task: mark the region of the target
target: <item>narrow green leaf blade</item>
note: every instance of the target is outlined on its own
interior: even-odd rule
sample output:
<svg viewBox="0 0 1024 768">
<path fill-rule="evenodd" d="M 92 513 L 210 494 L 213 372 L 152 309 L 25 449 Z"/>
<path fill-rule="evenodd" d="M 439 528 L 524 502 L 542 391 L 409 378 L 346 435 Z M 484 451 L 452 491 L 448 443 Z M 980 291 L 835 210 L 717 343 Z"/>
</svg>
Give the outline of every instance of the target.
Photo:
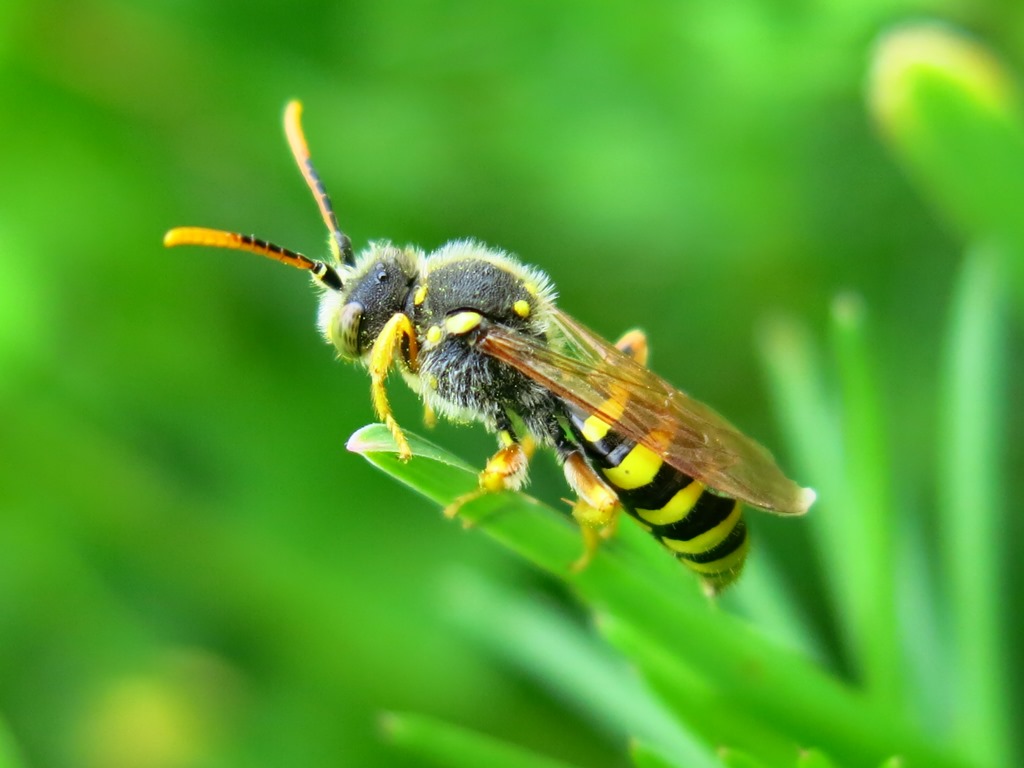
<svg viewBox="0 0 1024 768">
<path fill-rule="evenodd" d="M 698 768 L 695 764 L 688 760 L 684 762 L 670 756 L 653 746 L 640 740 L 633 740 L 630 746 L 630 756 L 636 768 Z M 714 765 L 709 762 L 709 766 Z"/>
<path fill-rule="evenodd" d="M 651 694 L 631 669 L 592 633 L 572 620 L 562 611 L 533 595 L 529 597 L 470 573 L 459 572 L 450 579 L 449 590 L 456 619 L 468 634 L 486 646 L 490 653 L 516 666 L 594 724 L 602 734 L 608 734 L 617 743 L 623 743 L 632 735 L 685 760 L 687 768 L 710 767 L 709 756 L 695 739 L 666 710 Z"/>
<path fill-rule="evenodd" d="M 956 661 L 951 671 L 958 683 L 957 710 L 952 714 L 963 750 L 988 767 L 1020 764 L 1014 755 L 1006 670 L 1013 667 L 1007 646 L 1006 606 L 1012 603 L 1003 578 L 1009 553 L 1005 537 L 1006 496 L 1000 458 L 1005 455 L 1003 427 L 1007 408 L 1004 374 L 1006 354 L 1005 297 L 1002 284 L 999 255 L 988 249 L 977 249 L 968 255 L 957 288 L 949 337 L 939 479 L 939 505 L 951 614 L 948 622 L 954 633 Z"/>
<path fill-rule="evenodd" d="M 876 376 L 872 367 L 863 301 L 857 295 L 845 294 L 837 297 L 833 305 L 833 334 L 841 383 L 846 489 L 857 489 L 844 497 L 840 512 L 846 550 L 839 554 L 845 563 L 842 590 L 846 607 L 844 614 L 854 646 L 866 689 L 876 700 L 898 711 L 905 697 L 904 654 L 897 633 L 900 623 L 897 616 L 894 567 L 898 561 L 893 535 L 897 528 L 890 491 L 889 450 L 883 432 L 883 423 Z"/>
<path fill-rule="evenodd" d="M 796 768 L 837 768 L 836 764 L 827 756 L 822 752 L 816 749 L 802 750 L 796 762 Z"/>
<path fill-rule="evenodd" d="M 722 765 L 726 768 L 770 768 L 778 763 L 764 762 L 749 754 L 731 747 L 723 747 L 719 749 L 719 755 Z"/>
<path fill-rule="evenodd" d="M 349 439 L 346 447 L 351 451 L 364 456 L 368 461 L 415 490 L 439 504 L 446 506 L 460 496 L 473 490 L 477 484 L 477 472 L 462 460 L 431 442 L 413 433 L 405 433 L 415 458 L 403 463 L 396 454 L 396 446 L 389 430 L 382 424 L 370 424 L 356 431 Z"/>
<path fill-rule="evenodd" d="M 26 768 L 27 764 L 24 761 L 21 753 L 9 728 L 4 720 L 0 719 L 0 768 Z"/>
<path fill-rule="evenodd" d="M 958 765 L 957 761 L 915 734 L 906 723 L 879 710 L 801 657 L 769 642 L 737 618 L 715 608 L 709 600 L 699 598 L 698 582 L 679 568 L 680 578 L 665 578 L 662 566 L 635 554 L 643 548 L 618 546 L 617 540 L 602 547 L 588 567 L 579 573 L 568 567 L 579 550 L 579 533 L 566 517 L 519 493 L 487 494 L 464 505 L 459 515 L 539 566 L 568 581 L 597 614 L 612 616 L 644 635 L 654 647 L 692 664 L 732 701 L 733 706 L 804 743 L 820 744 L 838 755 L 854 754 L 871 761 L 893 751 L 893 746 L 935 768 Z M 404 480 L 413 461 L 379 464 Z M 618 536 L 643 536 L 637 526 L 624 525 Z M 444 501 L 457 495 L 440 493 Z"/>
<path fill-rule="evenodd" d="M 539 768 L 574 768 L 571 764 L 534 753 L 523 748 L 477 732 L 422 715 L 405 713 L 387 713 L 382 718 L 382 727 L 387 737 L 396 745 L 443 768 Z"/>
</svg>

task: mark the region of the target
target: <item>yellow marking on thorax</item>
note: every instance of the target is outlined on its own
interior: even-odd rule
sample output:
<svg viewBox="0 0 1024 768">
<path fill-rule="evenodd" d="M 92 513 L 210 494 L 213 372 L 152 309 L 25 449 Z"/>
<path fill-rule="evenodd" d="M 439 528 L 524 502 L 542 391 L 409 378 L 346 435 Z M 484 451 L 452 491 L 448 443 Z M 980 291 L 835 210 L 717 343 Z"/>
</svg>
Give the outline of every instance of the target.
<svg viewBox="0 0 1024 768">
<path fill-rule="evenodd" d="M 582 436 L 589 442 L 598 442 L 606 436 L 612 425 L 609 421 L 595 414 L 590 416 L 585 420 L 581 429 Z M 600 408 L 601 413 L 612 422 L 616 421 L 623 415 L 625 404 L 621 399 L 608 399 Z"/>
<path fill-rule="evenodd" d="M 473 311 L 462 311 L 445 319 L 445 326 L 448 332 L 458 336 L 467 333 L 478 326 L 482 320 L 482 316 L 478 313 Z"/>
<path fill-rule="evenodd" d="M 531 309 L 529 302 L 525 300 L 517 300 L 513 305 L 513 311 L 522 318 L 526 318 L 530 315 Z"/>
<path fill-rule="evenodd" d="M 645 521 L 654 525 L 669 525 L 683 520 L 691 511 L 705 489 L 703 484 L 695 480 L 680 490 L 660 509 L 653 510 L 643 509 L 635 509 L 636 513 Z"/>
<path fill-rule="evenodd" d="M 427 295 L 427 285 L 423 283 L 416 291 L 414 295 L 413 300 L 415 306 L 419 306 L 423 304 Z"/>
<path fill-rule="evenodd" d="M 526 291 L 532 296 L 537 297 L 539 293 L 538 287 L 535 283 L 531 282 L 525 282 L 523 286 Z"/>
<path fill-rule="evenodd" d="M 722 542 L 732 531 L 740 520 L 741 512 L 741 505 L 737 502 L 727 517 L 711 529 L 688 540 L 662 539 L 665 545 L 675 552 L 686 554 L 697 554 L 708 551 Z"/>
<path fill-rule="evenodd" d="M 622 490 L 631 490 L 642 487 L 651 483 L 663 463 L 659 455 L 645 446 L 638 443 L 629 452 L 617 467 L 609 468 L 602 468 L 602 472 L 611 483 Z"/>
<path fill-rule="evenodd" d="M 434 325 L 427 330 L 426 337 L 427 341 L 433 344 L 438 343 L 442 337 L 442 332 L 440 326 Z"/>
</svg>

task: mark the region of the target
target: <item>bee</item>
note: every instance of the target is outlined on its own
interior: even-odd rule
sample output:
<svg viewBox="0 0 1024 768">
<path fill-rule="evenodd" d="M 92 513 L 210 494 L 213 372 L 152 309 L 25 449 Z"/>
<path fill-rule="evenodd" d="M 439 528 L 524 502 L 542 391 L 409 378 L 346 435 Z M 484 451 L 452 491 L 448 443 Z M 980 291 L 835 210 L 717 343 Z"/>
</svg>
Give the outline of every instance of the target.
<svg viewBox="0 0 1024 768">
<path fill-rule="evenodd" d="M 662 380 L 646 367 L 647 343 L 641 331 L 631 331 L 613 346 L 557 307 L 555 289 L 543 271 L 519 263 L 512 255 L 472 240 L 454 240 L 428 254 L 420 248 L 376 241 L 356 256 L 350 239 L 340 228 L 329 197 L 313 165 L 301 123 L 301 103 L 292 100 L 286 107 L 284 121 L 289 146 L 329 230 L 330 262 L 319 261 L 251 236 L 197 227 L 174 228 L 165 234 L 165 246 L 193 245 L 229 248 L 268 257 L 308 272 L 320 290 L 319 329 L 341 359 L 360 362 L 369 370 L 372 407 L 390 430 L 402 459 L 411 458 L 409 445 L 391 410 L 384 381 L 395 367 L 423 401 L 427 412 L 462 422 L 479 421 L 498 438 L 498 449 L 479 475 L 479 489 L 451 505 L 445 513 L 453 517 L 464 502 L 480 494 L 524 486 L 529 461 L 535 443 L 552 448 L 577 499 L 571 509 L 583 532 L 585 547 L 577 566 L 582 568 L 625 511 L 699 577 L 708 593 L 716 593 L 739 577 L 750 541 L 741 505 L 785 515 L 804 514 L 816 494 L 786 478 L 767 451 L 712 410 Z"/>
</svg>

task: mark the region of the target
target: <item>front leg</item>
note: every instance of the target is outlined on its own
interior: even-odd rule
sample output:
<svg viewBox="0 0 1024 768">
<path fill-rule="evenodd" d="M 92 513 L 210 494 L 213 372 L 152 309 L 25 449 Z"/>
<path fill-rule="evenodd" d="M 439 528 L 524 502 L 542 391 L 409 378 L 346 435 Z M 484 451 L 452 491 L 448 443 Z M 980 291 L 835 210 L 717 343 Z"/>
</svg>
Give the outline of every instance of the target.
<svg viewBox="0 0 1024 768">
<path fill-rule="evenodd" d="M 398 448 L 399 459 L 406 462 L 411 458 L 412 453 L 404 434 L 393 417 L 386 391 L 385 382 L 388 372 L 395 363 L 396 353 L 401 351 L 406 365 L 415 372 L 418 364 L 416 335 L 411 322 L 406 314 L 398 313 L 390 318 L 373 343 L 368 364 L 371 380 L 371 397 L 374 408 L 378 416 L 388 427 Z M 403 339 L 406 344 L 406 349 L 402 350 Z"/>
</svg>

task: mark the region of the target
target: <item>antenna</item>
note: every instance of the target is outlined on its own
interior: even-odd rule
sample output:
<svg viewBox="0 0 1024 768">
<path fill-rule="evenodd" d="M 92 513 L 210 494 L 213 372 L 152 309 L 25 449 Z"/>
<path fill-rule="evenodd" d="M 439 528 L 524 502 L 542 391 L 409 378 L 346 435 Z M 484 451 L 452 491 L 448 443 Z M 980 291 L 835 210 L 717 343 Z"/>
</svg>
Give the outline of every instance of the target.
<svg viewBox="0 0 1024 768">
<path fill-rule="evenodd" d="M 182 245 L 192 245 L 216 247 L 243 251 L 267 257 L 300 269 L 309 271 L 314 278 L 325 286 L 334 290 L 341 290 L 342 282 L 337 272 L 330 266 L 323 262 L 312 260 L 301 254 L 254 237 L 230 232 L 199 227 L 180 227 L 169 230 L 165 235 L 163 243 L 167 248 Z"/>
<path fill-rule="evenodd" d="M 313 165 L 301 122 L 302 106 L 299 100 L 291 100 L 286 107 L 284 117 L 284 126 L 289 145 L 296 161 L 317 202 L 323 220 L 331 234 L 330 247 L 336 265 L 350 265 L 355 264 L 351 241 L 348 236 L 341 231 L 328 194 L 320 178 Z"/>
</svg>

